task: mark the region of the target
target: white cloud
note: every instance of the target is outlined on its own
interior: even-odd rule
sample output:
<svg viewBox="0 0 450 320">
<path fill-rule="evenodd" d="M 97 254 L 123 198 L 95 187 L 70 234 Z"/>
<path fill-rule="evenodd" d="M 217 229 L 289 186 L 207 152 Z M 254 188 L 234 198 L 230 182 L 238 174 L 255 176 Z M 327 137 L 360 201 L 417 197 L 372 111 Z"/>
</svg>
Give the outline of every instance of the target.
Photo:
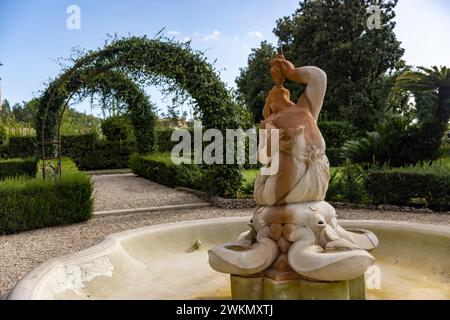
<svg viewBox="0 0 450 320">
<path fill-rule="evenodd" d="M 203 41 L 217 40 L 221 35 L 221 34 L 218 30 L 214 30 L 212 34 L 206 35 L 208 36 L 203 37 Z"/>
<path fill-rule="evenodd" d="M 247 35 L 251 37 L 262 38 L 263 36 L 263 34 L 261 32 L 257 31 L 250 31 L 252 32 L 247 32 Z"/>
<path fill-rule="evenodd" d="M 192 40 L 192 38 L 190 37 L 184 37 L 183 42 L 191 42 Z"/>
<path fill-rule="evenodd" d="M 233 37 L 233 41 L 237 41 L 236 42 L 240 41 L 240 37 L 236 35 L 236 36 Z"/>
<path fill-rule="evenodd" d="M 179 31 L 171 30 L 172 31 L 168 31 L 168 34 L 172 36 L 179 36 L 180 34 L 180 32 Z"/>
</svg>

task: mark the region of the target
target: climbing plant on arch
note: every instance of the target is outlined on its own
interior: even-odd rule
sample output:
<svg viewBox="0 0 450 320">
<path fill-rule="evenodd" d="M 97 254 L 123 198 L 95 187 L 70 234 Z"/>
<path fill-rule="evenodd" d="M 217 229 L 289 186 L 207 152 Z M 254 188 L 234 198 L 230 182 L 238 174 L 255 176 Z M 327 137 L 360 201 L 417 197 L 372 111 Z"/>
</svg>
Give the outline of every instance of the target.
<svg viewBox="0 0 450 320">
<path fill-rule="evenodd" d="M 199 115 L 205 128 L 215 128 L 223 131 L 240 127 L 245 116 L 241 108 L 234 102 L 230 93 L 218 76 L 214 69 L 206 60 L 202 53 L 193 50 L 188 43 L 184 44 L 160 39 L 149 39 L 145 37 L 129 37 L 114 40 L 103 48 L 96 51 L 91 51 L 73 61 L 73 66 L 64 71 L 58 78 L 51 83 L 40 99 L 40 105 L 36 124 L 36 128 L 41 157 L 45 159 L 54 149 L 53 143 L 57 135 L 58 115 L 74 92 L 81 87 L 86 87 L 107 72 L 111 70 L 125 74 L 139 83 L 159 85 L 164 82 L 172 92 L 187 92 L 196 101 Z M 233 195 L 240 185 L 242 177 L 240 171 L 239 165 L 212 165 L 207 168 L 207 180 L 210 184 L 209 189 L 212 194 Z"/>
</svg>

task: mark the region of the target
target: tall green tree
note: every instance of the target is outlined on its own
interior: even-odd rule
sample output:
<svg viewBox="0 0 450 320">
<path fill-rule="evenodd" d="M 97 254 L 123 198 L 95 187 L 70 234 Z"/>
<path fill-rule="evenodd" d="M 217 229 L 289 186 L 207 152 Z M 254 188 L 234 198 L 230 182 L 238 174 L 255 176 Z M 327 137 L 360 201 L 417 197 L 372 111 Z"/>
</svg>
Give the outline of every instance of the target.
<svg viewBox="0 0 450 320">
<path fill-rule="evenodd" d="M 278 20 L 274 32 L 284 50 L 286 58 L 290 60 L 297 66 L 314 65 L 323 69 L 328 74 L 328 88 L 321 117 L 328 120 L 346 120 L 351 122 L 362 131 L 369 130 L 382 118 L 385 111 L 389 108 L 387 96 L 391 88 L 385 84 L 390 72 L 405 65 L 402 58 L 404 52 L 396 38 L 394 31 L 395 24 L 394 20 L 397 0 L 303 0 L 294 14 Z M 262 97 L 261 88 L 267 90 L 270 86 L 265 85 L 268 74 L 268 68 L 262 71 L 263 64 L 259 56 L 269 55 L 270 51 L 262 47 L 253 52 L 249 59 L 249 66 L 242 71 L 238 82 L 238 88 L 245 97 L 250 109 L 254 110 L 255 104 L 261 104 Z M 373 4 L 379 7 L 380 26 L 372 29 L 367 24 L 374 13 L 369 10 Z M 302 88 L 291 88 L 292 98 L 296 99 L 302 91 Z M 239 80 L 255 77 L 256 85 L 249 80 L 243 82 L 248 85 L 240 85 Z"/>
<path fill-rule="evenodd" d="M 434 159 L 439 156 L 439 148 L 441 144 L 443 135 L 447 132 L 450 118 L 450 68 L 444 67 L 439 68 L 435 66 L 431 68 L 418 67 L 418 71 L 406 71 L 398 77 L 396 83 L 397 87 L 408 90 L 412 92 L 416 92 L 416 95 L 422 93 L 425 97 L 427 104 L 434 100 L 436 104 L 434 108 L 428 106 L 425 110 L 431 113 L 427 117 L 423 116 L 424 120 L 420 125 L 416 131 L 409 135 L 415 138 L 414 145 L 419 146 L 423 152 L 427 154 L 430 159 Z M 417 107 L 420 111 L 421 105 L 417 104 Z M 419 99 L 418 103 L 424 102 Z"/>
<path fill-rule="evenodd" d="M 1 112 L 1 120 L 4 126 L 5 125 L 6 125 L 8 120 L 11 116 L 11 107 L 9 101 L 5 99 L 3 102 Z"/>
<path fill-rule="evenodd" d="M 269 71 L 269 60 L 276 54 L 276 48 L 265 41 L 261 43 L 260 47 L 253 49 L 248 59 L 248 63 L 247 67 L 241 69 L 240 75 L 236 80 L 236 82 L 238 89 L 239 98 L 241 98 L 253 116 L 254 123 L 259 123 L 262 119 L 262 111 L 268 91 L 272 88 L 273 84 Z"/>
</svg>

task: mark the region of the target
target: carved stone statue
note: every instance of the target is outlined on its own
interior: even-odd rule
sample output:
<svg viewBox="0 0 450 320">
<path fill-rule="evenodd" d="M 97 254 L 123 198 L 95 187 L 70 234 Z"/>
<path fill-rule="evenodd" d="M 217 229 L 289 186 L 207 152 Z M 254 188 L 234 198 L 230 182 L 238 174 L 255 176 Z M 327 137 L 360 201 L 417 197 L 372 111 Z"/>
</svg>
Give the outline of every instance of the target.
<svg viewBox="0 0 450 320">
<path fill-rule="evenodd" d="M 339 225 L 334 208 L 324 201 L 328 187 L 329 177 L 329 163 L 325 153 L 326 147 L 325 142 L 317 125 L 317 120 L 321 110 L 326 90 L 327 78 L 325 72 L 316 67 L 309 66 L 296 68 L 279 53 L 270 63 L 272 77 L 275 85 L 269 93 L 263 111 L 264 119 L 260 127 L 270 133 L 260 143 L 259 148 L 267 152 L 267 158 L 264 163 L 268 166 L 278 151 L 279 169 L 274 175 L 258 175 L 255 183 L 254 194 L 256 202 L 260 205 L 254 212 L 251 222 L 251 230 L 241 235 L 236 242 L 222 245 L 209 250 L 209 260 L 211 267 L 217 271 L 234 275 L 250 277 L 260 275 L 275 280 L 285 280 L 301 278 L 317 281 L 342 281 L 351 280 L 362 276 L 368 267 L 374 263 L 374 258 L 367 251 L 375 248 L 378 244 L 377 237 L 368 230 L 360 230 L 346 231 Z M 306 86 L 296 105 L 290 100 L 290 91 L 283 87 L 286 78 Z M 279 148 L 272 148 L 270 136 L 271 129 L 279 129 Z"/>
</svg>

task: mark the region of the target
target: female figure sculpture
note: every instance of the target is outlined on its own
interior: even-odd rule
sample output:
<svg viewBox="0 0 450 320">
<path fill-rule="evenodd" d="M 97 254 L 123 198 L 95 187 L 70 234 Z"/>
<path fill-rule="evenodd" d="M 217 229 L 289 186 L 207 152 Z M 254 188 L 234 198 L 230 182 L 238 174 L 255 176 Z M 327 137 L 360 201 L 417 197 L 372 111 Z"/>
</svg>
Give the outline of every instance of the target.
<svg viewBox="0 0 450 320">
<path fill-rule="evenodd" d="M 312 201 L 324 200 L 328 188 L 329 174 L 329 163 L 325 153 L 325 142 L 317 125 L 318 118 L 326 91 L 326 74 L 317 67 L 306 67 L 296 68 L 282 55 L 278 55 L 271 63 L 271 74 L 276 86 L 269 92 L 267 100 L 263 110 L 264 120 L 261 124 L 261 129 L 278 129 L 280 138 L 279 144 L 280 150 L 279 155 L 279 170 L 275 175 L 267 176 L 259 175 L 256 180 L 254 191 L 255 199 L 258 204 L 267 206 Z M 300 97 L 296 105 L 290 99 L 290 92 L 282 86 L 286 78 L 307 85 L 304 93 Z"/>
</svg>

